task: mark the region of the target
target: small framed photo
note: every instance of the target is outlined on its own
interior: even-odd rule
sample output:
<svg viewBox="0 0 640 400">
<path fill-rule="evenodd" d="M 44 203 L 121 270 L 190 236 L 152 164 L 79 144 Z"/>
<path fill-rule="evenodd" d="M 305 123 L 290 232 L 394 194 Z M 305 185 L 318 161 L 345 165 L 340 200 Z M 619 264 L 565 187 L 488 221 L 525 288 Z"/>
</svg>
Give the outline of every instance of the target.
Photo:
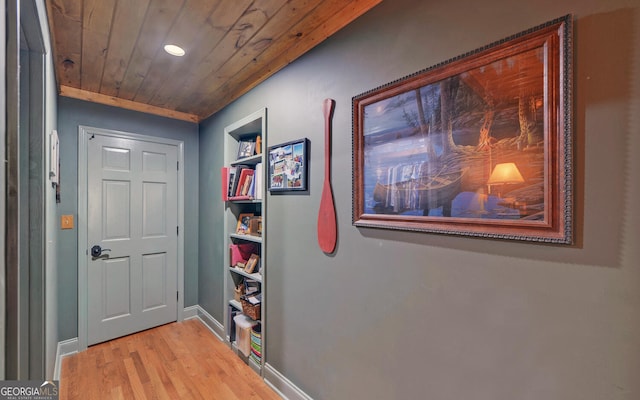
<svg viewBox="0 0 640 400">
<path fill-rule="evenodd" d="M 262 217 L 260 216 L 254 216 L 249 218 L 249 228 L 248 232 L 250 235 L 257 236 L 261 236 L 262 234 Z"/>
<path fill-rule="evenodd" d="M 308 190 L 308 139 L 305 138 L 273 146 L 268 148 L 268 156 L 269 170 L 268 179 L 269 189 L 271 192 L 284 191 L 304 191 Z"/>
<path fill-rule="evenodd" d="M 255 141 L 244 140 L 239 142 L 239 145 L 237 159 L 240 159 L 253 156 L 255 151 L 255 145 L 256 145 Z"/>
<path fill-rule="evenodd" d="M 238 217 L 236 230 L 236 234 L 249 234 L 250 232 L 250 224 L 251 218 L 255 216 L 254 215 L 253 213 L 241 213 Z"/>
<path fill-rule="evenodd" d="M 259 261 L 260 257 L 256 254 L 252 254 L 248 260 L 245 265 L 244 271 L 247 273 L 251 274 L 252 273 L 257 272 L 257 268 Z"/>
</svg>

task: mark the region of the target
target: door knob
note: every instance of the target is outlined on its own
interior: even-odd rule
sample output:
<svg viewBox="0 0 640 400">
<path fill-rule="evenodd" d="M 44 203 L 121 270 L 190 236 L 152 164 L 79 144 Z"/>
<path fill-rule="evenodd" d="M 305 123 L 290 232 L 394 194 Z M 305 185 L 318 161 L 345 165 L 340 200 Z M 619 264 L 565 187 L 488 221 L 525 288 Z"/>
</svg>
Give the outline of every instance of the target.
<svg viewBox="0 0 640 400">
<path fill-rule="evenodd" d="M 94 245 L 91 249 L 91 253 L 92 257 L 97 258 L 101 256 L 102 256 L 102 252 L 107 251 L 111 251 L 111 249 L 102 249 L 101 246 L 97 245 Z"/>
</svg>

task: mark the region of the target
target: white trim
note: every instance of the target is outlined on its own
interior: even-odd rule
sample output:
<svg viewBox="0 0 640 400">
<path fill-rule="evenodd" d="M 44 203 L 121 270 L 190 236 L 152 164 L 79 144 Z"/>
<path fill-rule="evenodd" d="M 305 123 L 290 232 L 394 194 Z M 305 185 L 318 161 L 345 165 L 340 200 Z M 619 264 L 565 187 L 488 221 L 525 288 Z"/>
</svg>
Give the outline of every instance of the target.
<svg viewBox="0 0 640 400">
<path fill-rule="evenodd" d="M 208 312 L 198 305 L 189 308 L 191 312 L 191 308 L 196 308 L 197 316 L 192 318 L 198 318 L 220 341 L 224 342 L 224 327 L 221 323 L 211 316 Z"/>
<path fill-rule="evenodd" d="M 82 283 L 88 281 L 88 276 L 85 245 L 88 239 L 87 216 L 87 203 L 88 199 L 87 192 L 88 183 L 87 163 L 88 163 L 87 154 L 88 140 L 83 127 L 79 127 L 78 148 L 78 183 L 77 187 L 78 193 L 78 214 L 77 221 L 78 243 L 77 247 L 78 277 L 78 350 L 83 352 L 87 347 L 88 326 L 87 328 L 88 312 L 87 304 L 88 298 L 88 290 L 87 285 Z"/>
<path fill-rule="evenodd" d="M 88 345 L 88 313 L 87 306 L 88 298 L 87 285 L 81 283 L 86 282 L 88 278 L 86 258 L 87 250 L 84 245 L 87 241 L 88 234 L 87 227 L 87 189 L 88 185 L 87 178 L 87 158 L 88 138 L 89 133 L 95 133 L 106 136 L 176 146 L 178 151 L 178 160 L 179 164 L 178 175 L 178 211 L 177 215 L 179 228 L 177 256 L 177 283 L 178 295 L 176 321 L 183 321 L 184 295 L 184 171 L 184 142 L 166 138 L 91 127 L 80 125 L 78 129 L 78 219 L 77 223 L 78 237 L 78 351 L 84 351 Z"/>
<path fill-rule="evenodd" d="M 61 363 L 63 358 L 69 355 L 76 354 L 78 351 L 78 338 L 73 338 L 58 343 L 57 346 L 56 356 L 53 376 L 53 380 L 59 380 L 61 372 Z"/>
<path fill-rule="evenodd" d="M 264 364 L 264 381 L 269 386 L 279 395 L 286 400 L 313 400 L 313 399 L 268 363 Z"/>
<path fill-rule="evenodd" d="M 179 322 L 183 321 L 184 297 L 184 237 L 185 233 L 184 214 L 184 195 L 185 191 L 184 186 L 184 173 L 185 169 L 184 154 L 184 141 L 171 141 L 177 144 L 178 150 L 178 159 L 179 165 L 177 173 L 178 173 L 178 209 L 177 222 L 179 227 L 177 249 L 177 256 L 178 260 L 177 271 L 177 287 L 178 291 L 177 314 L 177 321 Z"/>
<path fill-rule="evenodd" d="M 184 308 L 183 315 L 183 320 L 187 320 L 197 318 L 198 316 L 198 310 L 199 306 L 195 305 L 196 306 L 191 306 Z"/>
</svg>

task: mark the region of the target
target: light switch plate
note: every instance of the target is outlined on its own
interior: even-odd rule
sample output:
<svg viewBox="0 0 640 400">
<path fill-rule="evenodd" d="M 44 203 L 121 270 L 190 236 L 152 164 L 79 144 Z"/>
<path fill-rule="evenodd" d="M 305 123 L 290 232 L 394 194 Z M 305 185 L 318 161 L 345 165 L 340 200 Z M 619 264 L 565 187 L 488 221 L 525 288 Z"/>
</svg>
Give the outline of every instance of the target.
<svg viewBox="0 0 640 400">
<path fill-rule="evenodd" d="M 74 227 L 74 220 L 73 215 L 62 215 L 61 218 L 61 229 L 73 229 Z"/>
</svg>

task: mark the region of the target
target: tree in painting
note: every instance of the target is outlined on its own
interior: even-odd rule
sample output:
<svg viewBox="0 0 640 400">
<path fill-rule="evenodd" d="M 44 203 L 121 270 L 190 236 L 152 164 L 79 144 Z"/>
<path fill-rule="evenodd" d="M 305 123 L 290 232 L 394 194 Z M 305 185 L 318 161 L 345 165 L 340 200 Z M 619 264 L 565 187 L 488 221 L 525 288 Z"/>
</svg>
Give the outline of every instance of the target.
<svg viewBox="0 0 640 400">
<path fill-rule="evenodd" d="M 545 101 L 543 48 L 537 48 L 516 54 L 368 105 L 364 109 L 364 189 L 365 209 L 367 213 L 420 215 L 465 218 L 543 220 L 545 211 L 544 130 L 543 106 Z"/>
</svg>

